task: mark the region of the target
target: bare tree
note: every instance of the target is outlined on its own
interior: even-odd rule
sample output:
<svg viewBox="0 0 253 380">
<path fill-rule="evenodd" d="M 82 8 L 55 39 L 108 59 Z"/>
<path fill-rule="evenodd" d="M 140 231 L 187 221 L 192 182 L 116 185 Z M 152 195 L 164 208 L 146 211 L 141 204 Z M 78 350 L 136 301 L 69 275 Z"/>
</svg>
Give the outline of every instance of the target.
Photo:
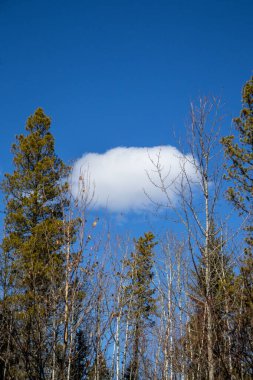
<svg viewBox="0 0 253 380">
<path fill-rule="evenodd" d="M 191 103 L 190 121 L 187 127 L 187 145 L 190 153 L 180 158 L 181 164 L 181 173 L 169 183 L 168 180 L 168 173 L 164 173 L 160 161 L 160 156 L 156 160 L 152 160 L 157 177 L 149 175 L 152 183 L 162 191 L 165 197 L 165 203 L 157 206 L 162 207 L 166 207 L 169 212 L 173 212 L 177 215 L 179 222 L 185 226 L 188 238 L 188 245 L 192 260 L 195 273 L 198 278 L 201 274 L 198 271 L 198 262 L 201 258 L 204 268 L 204 280 L 205 284 L 203 288 L 202 297 L 204 303 L 206 330 L 206 340 L 207 362 L 208 369 L 206 377 L 210 380 L 214 380 L 215 376 L 214 339 L 214 324 L 212 290 L 212 272 L 211 268 L 212 252 L 210 248 L 210 242 L 213 237 L 212 232 L 216 235 L 219 231 L 219 226 L 215 231 L 211 231 L 211 222 L 217 218 L 217 209 L 222 182 L 222 160 L 219 147 L 221 120 L 219 108 L 220 108 L 220 101 L 214 98 L 201 98 L 197 105 Z M 173 199 L 171 197 L 172 181 L 174 190 Z M 189 168 L 194 169 L 189 171 Z"/>
<path fill-rule="evenodd" d="M 153 361 L 156 363 L 156 372 L 157 378 L 161 378 L 165 380 L 174 379 L 176 375 L 179 378 L 185 374 L 184 365 L 185 360 L 184 355 L 184 351 L 181 346 L 183 343 L 183 338 L 185 334 L 185 329 L 187 314 L 187 297 L 186 292 L 188 273 L 188 260 L 186 256 L 185 241 L 180 241 L 172 234 L 166 233 L 165 237 L 160 242 L 161 251 L 156 259 L 156 277 L 155 282 L 159 295 L 159 301 L 158 305 L 159 309 L 156 331 L 156 346 L 157 354 Z"/>
</svg>

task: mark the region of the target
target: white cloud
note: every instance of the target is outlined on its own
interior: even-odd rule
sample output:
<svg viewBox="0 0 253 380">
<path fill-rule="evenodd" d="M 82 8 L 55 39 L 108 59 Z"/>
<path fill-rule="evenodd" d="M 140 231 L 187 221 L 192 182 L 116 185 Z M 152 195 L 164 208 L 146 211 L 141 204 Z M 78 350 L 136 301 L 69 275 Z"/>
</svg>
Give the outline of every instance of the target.
<svg viewBox="0 0 253 380">
<path fill-rule="evenodd" d="M 164 199 L 164 195 L 161 190 L 154 186 L 151 182 L 159 183 L 157 174 L 153 163 L 157 164 L 159 158 L 159 163 L 163 177 L 166 176 L 166 184 L 169 185 L 168 192 L 172 202 L 176 201 L 176 196 L 175 191 L 181 177 L 181 169 L 183 164 L 190 179 L 197 179 L 196 169 L 190 164 L 191 159 L 190 155 L 185 156 L 178 150 L 174 147 L 168 146 L 158 146 L 153 148 L 137 147 L 119 147 L 109 150 L 103 154 L 91 153 L 86 154 L 75 162 L 72 174 L 72 192 L 75 197 L 80 197 L 80 179 L 87 180 L 87 173 L 89 173 L 90 183 L 94 183 L 95 187 L 95 208 L 106 208 L 111 211 L 115 212 L 128 211 L 139 211 L 145 208 L 149 208 L 152 204 L 145 193 L 146 191 L 154 202 L 162 202 Z"/>
</svg>

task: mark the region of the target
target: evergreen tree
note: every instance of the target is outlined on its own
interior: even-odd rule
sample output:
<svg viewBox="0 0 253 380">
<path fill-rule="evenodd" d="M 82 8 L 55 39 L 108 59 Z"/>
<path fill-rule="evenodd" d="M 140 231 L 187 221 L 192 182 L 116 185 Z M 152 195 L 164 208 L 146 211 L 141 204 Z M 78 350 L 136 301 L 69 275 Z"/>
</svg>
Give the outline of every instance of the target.
<svg viewBox="0 0 253 380">
<path fill-rule="evenodd" d="M 12 174 L 6 174 L 2 186 L 6 196 L 5 236 L 2 245 L 3 254 L 8 257 L 10 289 L 3 302 L 8 308 L 13 317 L 14 323 L 12 330 L 12 343 L 15 347 L 18 367 L 23 369 L 18 379 L 45 379 L 49 370 L 51 353 L 49 330 L 52 321 L 51 292 L 50 286 L 53 281 L 55 287 L 61 287 L 64 263 L 62 248 L 64 243 L 63 220 L 63 209 L 68 204 L 63 192 L 66 188 L 63 183 L 63 178 L 68 174 L 68 169 L 56 155 L 54 147 L 54 139 L 50 131 L 50 118 L 46 116 L 40 107 L 28 118 L 26 126 L 27 135 L 22 134 L 16 137 L 16 142 L 12 147 L 15 169 Z M 14 373 L 14 365 L 11 373 Z M 12 378 L 10 373 L 8 378 Z"/>
<path fill-rule="evenodd" d="M 111 378 L 109 369 L 108 369 L 105 357 L 104 357 L 103 353 L 100 352 L 98 355 L 95 355 L 94 362 L 90 369 L 88 370 L 88 374 L 86 378 L 89 380 L 108 380 Z"/>
<path fill-rule="evenodd" d="M 227 192 L 228 198 L 237 209 L 242 216 L 246 217 L 245 229 L 247 234 L 245 239 L 247 244 L 237 283 L 240 293 L 236 310 L 237 344 L 234 349 L 234 356 L 239 364 L 237 365 L 238 371 L 243 377 L 246 373 L 252 375 L 253 361 L 252 363 L 253 339 L 253 327 L 252 323 L 253 317 L 253 237 L 253 147 L 253 76 L 244 86 L 242 94 L 242 101 L 243 107 L 240 113 L 240 116 L 234 119 L 234 125 L 239 134 L 239 139 L 238 143 L 233 135 L 225 137 L 221 141 L 224 147 L 226 157 L 228 162 L 226 166 L 227 172 L 227 177 L 232 183 Z"/>
<path fill-rule="evenodd" d="M 125 262 L 126 266 L 128 267 L 127 278 L 129 282 L 128 286 L 126 288 L 126 299 L 128 300 L 126 314 L 132 329 L 132 353 L 129 365 L 125 372 L 124 377 L 126 379 L 137 380 L 141 377 L 139 376 L 140 368 L 141 341 L 144 337 L 144 332 L 147 327 L 152 325 L 152 315 L 154 315 L 156 311 L 156 301 L 154 296 L 155 290 L 152 286 L 153 273 L 152 270 L 154 259 L 153 247 L 155 247 L 154 236 L 151 232 L 146 233 L 135 242 L 135 251 L 131 254 L 131 258 Z"/>
<path fill-rule="evenodd" d="M 234 119 L 234 124 L 236 129 L 239 133 L 239 142 L 236 142 L 233 135 L 225 137 L 221 140 L 223 145 L 228 162 L 226 166 L 227 172 L 227 179 L 233 181 L 233 185 L 228 190 L 227 194 L 229 199 L 241 213 L 246 215 L 248 219 L 248 223 L 246 228 L 249 234 L 247 241 L 251 250 L 253 246 L 253 239 L 252 235 L 253 229 L 252 219 L 253 205 L 253 76 L 251 79 L 244 85 L 242 96 L 243 109 L 241 111 L 240 116 Z"/>
<path fill-rule="evenodd" d="M 89 353 L 89 343 L 85 333 L 81 328 L 77 332 L 75 339 L 75 343 L 73 352 L 72 356 L 74 357 L 73 363 L 71 369 L 71 379 L 74 380 L 83 380 L 87 378 L 88 372 L 89 362 L 87 358 Z"/>
<path fill-rule="evenodd" d="M 204 254 L 204 249 L 201 249 L 201 256 L 194 272 L 195 283 L 191 288 L 191 293 L 190 297 L 194 308 L 194 312 L 190 319 L 187 329 L 187 356 L 189 356 L 188 371 L 189 378 L 193 378 L 195 373 L 201 376 L 199 378 L 208 378 L 206 363 L 208 359 L 208 354 L 206 349 L 207 339 L 207 331 L 206 302 L 208 302 L 211 310 L 213 323 L 212 330 L 213 352 L 214 360 L 215 378 L 219 379 L 224 378 L 228 378 L 232 375 L 231 360 L 231 351 L 232 343 L 230 339 L 232 328 L 231 318 L 234 280 L 234 276 L 229 257 L 224 251 L 224 243 L 217 233 L 213 220 L 211 220 L 209 234 L 208 256 L 206 258 Z M 211 280 L 208 294 L 205 279 L 207 265 L 209 266 Z"/>
</svg>

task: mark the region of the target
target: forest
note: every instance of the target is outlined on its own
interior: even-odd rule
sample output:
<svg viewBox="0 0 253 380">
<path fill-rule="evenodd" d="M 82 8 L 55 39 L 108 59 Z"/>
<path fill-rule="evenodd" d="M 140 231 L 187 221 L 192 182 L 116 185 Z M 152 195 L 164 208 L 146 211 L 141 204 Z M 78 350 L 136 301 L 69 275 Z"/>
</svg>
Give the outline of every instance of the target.
<svg viewBox="0 0 253 380">
<path fill-rule="evenodd" d="M 87 177 L 80 174 L 78 198 L 71 193 L 71 168 L 56 155 L 54 137 L 50 130 L 51 120 L 40 107 L 27 120 L 24 134 L 18 135 L 12 147 L 13 161 L 13 172 L 5 174 L 0 187 L 4 198 L 4 217 L 0 251 L 0 378 L 4 380 L 142 380 L 253 379 L 253 219 L 253 76 L 243 85 L 241 113 L 232 120 L 233 131 L 224 137 L 220 133 L 222 121 L 219 100 L 212 97 L 202 98 L 190 106 L 189 124 L 185 133 L 189 154 L 181 163 L 181 173 L 175 185 L 177 203 L 171 202 L 170 185 L 162 172 L 159 157 L 152 163 L 157 180 L 149 179 L 164 195 L 164 203 L 153 202 L 154 209 L 166 222 L 166 233 L 161 236 L 154 231 L 146 231 L 142 236 L 122 236 L 101 225 L 100 217 L 91 218 L 93 191 Z M 197 174 L 197 184 L 186 169 L 189 159 Z M 170 230 L 170 218 L 179 224 L 178 233 Z"/>
</svg>

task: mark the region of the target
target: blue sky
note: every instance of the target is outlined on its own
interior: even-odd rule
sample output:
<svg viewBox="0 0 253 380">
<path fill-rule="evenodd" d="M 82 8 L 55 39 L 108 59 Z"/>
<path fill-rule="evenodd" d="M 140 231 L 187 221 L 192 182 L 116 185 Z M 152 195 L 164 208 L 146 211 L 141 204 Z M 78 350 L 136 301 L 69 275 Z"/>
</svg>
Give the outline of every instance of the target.
<svg viewBox="0 0 253 380">
<path fill-rule="evenodd" d="M 118 146 L 148 147 L 163 145 L 178 146 L 172 131 L 183 137 L 190 101 L 203 94 L 214 94 L 222 96 L 226 117 L 223 131 L 229 130 L 232 116 L 236 116 L 240 110 L 242 86 L 251 75 L 253 69 L 252 22 L 253 2 L 248 0 L 192 1 L 105 1 L 0 0 L 0 102 L 1 106 L 0 175 L 12 169 L 10 147 L 16 135 L 24 131 L 25 120 L 40 105 L 52 119 L 52 131 L 55 137 L 57 154 L 67 162 L 72 162 L 87 152 L 101 153 Z"/>
</svg>

